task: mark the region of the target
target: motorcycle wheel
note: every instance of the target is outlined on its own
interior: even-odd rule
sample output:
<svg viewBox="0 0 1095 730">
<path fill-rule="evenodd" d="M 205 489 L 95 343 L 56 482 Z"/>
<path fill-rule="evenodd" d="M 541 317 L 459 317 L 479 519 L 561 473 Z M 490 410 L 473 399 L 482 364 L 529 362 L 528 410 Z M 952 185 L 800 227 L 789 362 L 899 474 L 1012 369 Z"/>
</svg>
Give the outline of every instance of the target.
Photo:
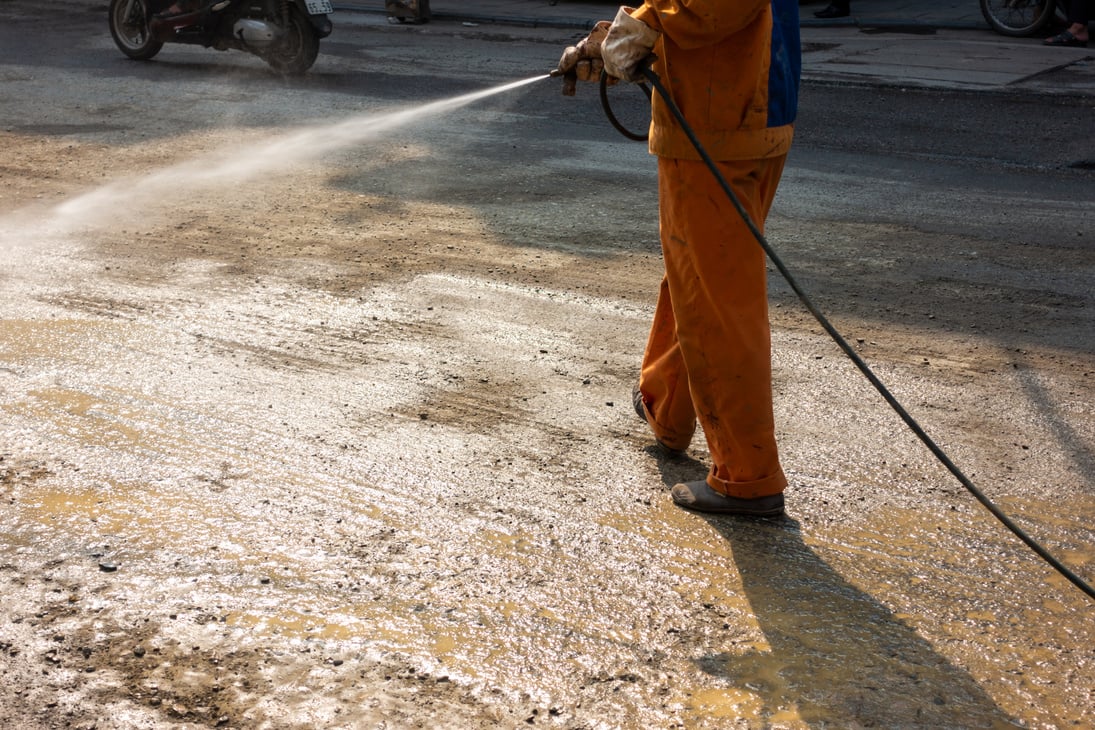
<svg viewBox="0 0 1095 730">
<path fill-rule="evenodd" d="M 1015 37 L 1028 37 L 1036 34 L 1048 25 L 1055 15 L 1057 8 L 1057 0 L 980 0 L 981 12 L 992 29 L 1003 35 Z"/>
<path fill-rule="evenodd" d="M 288 24 L 284 37 L 273 47 L 264 53 L 263 58 L 274 70 L 286 75 L 299 75 L 305 73 L 314 63 L 318 55 L 319 39 L 307 16 L 295 5 L 289 7 Z"/>
<path fill-rule="evenodd" d="M 118 47 L 127 57 L 138 60 L 149 60 L 161 50 L 163 43 L 152 38 L 149 29 L 149 13 L 147 0 L 110 0 L 108 20 L 111 34 Z"/>
</svg>

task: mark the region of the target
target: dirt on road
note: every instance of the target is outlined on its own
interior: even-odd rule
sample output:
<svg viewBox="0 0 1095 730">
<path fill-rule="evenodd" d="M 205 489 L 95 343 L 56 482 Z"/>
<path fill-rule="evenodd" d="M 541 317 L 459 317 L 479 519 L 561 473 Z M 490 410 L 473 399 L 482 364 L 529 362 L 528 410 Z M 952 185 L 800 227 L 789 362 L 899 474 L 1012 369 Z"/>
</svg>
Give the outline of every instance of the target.
<svg viewBox="0 0 1095 730">
<path fill-rule="evenodd" d="M 171 134 L 141 132 L 106 102 L 73 109 L 60 127 L 33 130 L 11 111 L 0 135 L 0 530 L 5 538 L 0 563 L 0 716 L 9 728 L 497 728 L 1085 727 L 1095 722 L 1095 635 L 1090 602 L 1000 527 L 920 445 L 775 277 L 771 280 L 777 422 L 790 486 L 785 520 L 706 518 L 672 507 L 666 487 L 707 472 L 702 441 L 680 460 L 659 453 L 629 403 L 660 273 L 651 185 L 626 218 L 583 184 L 560 192 L 524 166 L 503 174 L 427 134 L 365 142 L 245 183 L 188 185 L 181 164 L 263 146 L 285 131 L 259 125 L 198 128 L 164 117 Z M 966 471 L 1072 568 L 1092 576 L 1095 466 L 1090 250 L 1078 245 L 1035 258 L 1030 246 L 879 224 L 802 221 L 777 210 L 768 232 L 792 257 L 809 251 L 809 280 L 843 282 L 820 297 L 823 308 L 839 300 L 838 326 Z M 640 150 L 586 170 L 581 145 L 544 163 L 580 182 L 647 161 Z M 29 88 L 39 70 L 7 68 L 8 80 Z M 166 169 L 178 183 L 147 197 Z"/>
</svg>

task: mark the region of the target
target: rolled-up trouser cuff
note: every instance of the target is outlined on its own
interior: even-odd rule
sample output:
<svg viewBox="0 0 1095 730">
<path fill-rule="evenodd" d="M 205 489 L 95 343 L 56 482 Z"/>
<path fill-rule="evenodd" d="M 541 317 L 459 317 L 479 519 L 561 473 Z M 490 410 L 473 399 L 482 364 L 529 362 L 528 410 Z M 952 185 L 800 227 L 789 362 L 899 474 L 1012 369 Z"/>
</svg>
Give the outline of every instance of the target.
<svg viewBox="0 0 1095 730">
<path fill-rule="evenodd" d="M 776 495 L 784 492 L 787 486 L 787 480 L 782 470 L 774 474 L 761 479 L 747 482 L 734 482 L 723 479 L 717 475 L 718 467 L 712 467 L 706 481 L 708 485 L 717 492 L 726 496 L 744 499 L 750 499 Z"/>
</svg>

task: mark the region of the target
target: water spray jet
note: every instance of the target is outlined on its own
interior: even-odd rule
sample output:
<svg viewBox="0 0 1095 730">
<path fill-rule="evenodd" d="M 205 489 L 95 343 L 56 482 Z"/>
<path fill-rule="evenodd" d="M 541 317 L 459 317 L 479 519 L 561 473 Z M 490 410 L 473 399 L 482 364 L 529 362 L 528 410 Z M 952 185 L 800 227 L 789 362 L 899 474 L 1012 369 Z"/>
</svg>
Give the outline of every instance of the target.
<svg viewBox="0 0 1095 730">
<path fill-rule="evenodd" d="M 505 93 L 550 77 L 549 73 L 404 109 L 348 119 L 333 123 L 306 127 L 227 151 L 222 149 L 138 176 L 117 180 L 64 201 L 41 215 L 16 214 L 5 218 L 4 232 L 0 234 L 0 249 L 15 248 L 21 241 L 66 239 L 76 232 L 116 223 L 122 214 L 133 211 L 147 211 L 174 200 L 180 190 L 194 191 L 241 183 L 316 159 L 327 153 L 355 145 L 424 119 L 452 111 L 489 97 Z"/>
</svg>

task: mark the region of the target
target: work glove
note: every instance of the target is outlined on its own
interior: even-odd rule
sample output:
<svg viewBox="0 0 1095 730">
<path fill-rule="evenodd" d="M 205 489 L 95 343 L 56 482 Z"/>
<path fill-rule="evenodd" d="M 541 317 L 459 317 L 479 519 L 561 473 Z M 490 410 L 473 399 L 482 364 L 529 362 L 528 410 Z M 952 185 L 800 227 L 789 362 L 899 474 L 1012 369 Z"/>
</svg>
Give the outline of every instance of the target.
<svg viewBox="0 0 1095 730">
<path fill-rule="evenodd" d="M 575 95 L 577 80 L 590 81 L 598 80 L 603 69 L 603 63 L 601 57 L 601 47 L 611 25 L 610 21 L 600 21 L 594 27 L 590 34 L 575 45 L 565 48 L 558 65 L 558 71 L 562 72 L 564 80 L 562 93 L 567 96 Z"/>
<path fill-rule="evenodd" d="M 605 71 L 611 76 L 628 81 L 642 81 L 643 77 L 639 70 L 639 63 L 649 56 L 660 34 L 656 30 L 630 15 L 633 8 L 621 7 L 609 28 L 607 36 L 602 43 L 600 49 Z"/>
</svg>

